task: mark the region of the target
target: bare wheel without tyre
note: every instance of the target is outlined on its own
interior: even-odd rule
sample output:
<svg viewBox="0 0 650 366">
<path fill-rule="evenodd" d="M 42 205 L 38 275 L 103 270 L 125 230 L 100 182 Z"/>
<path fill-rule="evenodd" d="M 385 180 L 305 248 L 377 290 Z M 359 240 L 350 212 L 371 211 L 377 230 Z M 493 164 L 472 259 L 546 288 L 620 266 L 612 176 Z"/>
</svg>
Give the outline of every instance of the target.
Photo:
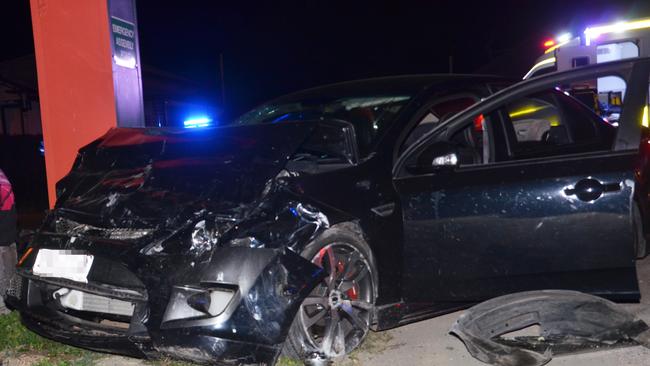
<svg viewBox="0 0 650 366">
<path fill-rule="evenodd" d="M 322 239 L 305 249 L 303 255 L 322 268 L 329 274 L 311 293 L 303 302 L 294 320 L 283 352 L 289 357 L 302 359 L 317 358 L 336 358 L 349 353 L 361 344 L 368 334 L 376 295 L 375 282 L 376 275 L 370 249 L 356 234 L 339 229 L 329 235 L 325 234 Z"/>
</svg>

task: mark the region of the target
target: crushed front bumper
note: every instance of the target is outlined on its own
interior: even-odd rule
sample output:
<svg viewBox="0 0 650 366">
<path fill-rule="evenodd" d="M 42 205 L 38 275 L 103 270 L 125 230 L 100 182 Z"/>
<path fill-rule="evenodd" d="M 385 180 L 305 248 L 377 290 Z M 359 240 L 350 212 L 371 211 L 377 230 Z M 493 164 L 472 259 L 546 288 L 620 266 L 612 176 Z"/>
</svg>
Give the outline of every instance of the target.
<svg viewBox="0 0 650 366">
<path fill-rule="evenodd" d="M 22 323 L 30 330 L 44 337 L 66 344 L 100 352 L 104 352 L 123 355 L 132 357 L 156 359 L 162 356 L 169 356 L 201 363 L 218 364 L 237 364 L 260 363 L 272 364 L 281 351 L 281 346 L 268 346 L 202 335 L 195 335 L 191 332 L 179 330 L 167 331 L 160 335 L 169 341 L 155 346 L 151 338 L 147 336 L 133 336 L 122 332 L 106 330 L 91 330 L 82 326 L 74 320 L 45 309 L 36 310 L 32 309 L 27 310 L 18 303 L 12 301 L 10 306 L 21 312 Z"/>
<path fill-rule="evenodd" d="M 223 272 L 226 281 L 230 275 L 239 273 L 238 279 L 233 277 L 231 283 L 239 283 L 238 301 L 233 301 L 225 316 L 213 318 L 165 323 L 163 317 L 169 299 L 159 297 L 158 292 L 149 290 L 133 291 L 95 283 L 84 284 L 57 278 L 40 278 L 24 268 L 20 269 L 7 300 L 9 306 L 19 311 L 26 327 L 43 336 L 59 342 L 93 350 L 142 358 L 158 358 L 165 356 L 201 363 L 229 365 L 250 364 L 273 364 L 279 355 L 293 317 L 303 299 L 324 275 L 321 270 L 294 253 L 278 253 L 273 250 L 226 250 L 210 264 L 212 276 Z M 131 302 L 134 306 L 133 314 L 128 317 L 113 314 L 93 313 L 64 308 L 53 294 L 62 288 L 70 289 L 118 300 Z M 205 283 L 205 277 L 196 282 Z"/>
<path fill-rule="evenodd" d="M 114 322 L 106 324 L 90 321 L 87 317 L 68 314 L 53 301 L 44 301 L 42 294 L 46 291 L 65 286 L 74 288 L 81 291 L 97 293 L 97 289 L 62 279 L 40 279 L 25 272 L 18 271 L 21 275 L 15 276 L 7 293 L 6 302 L 9 307 L 20 312 L 23 324 L 29 329 L 42 336 L 63 343 L 102 352 L 108 352 L 142 358 L 150 357 L 153 351 L 151 340 L 146 334 L 129 334 L 130 329 L 137 329 L 124 322 Z M 135 315 L 130 322 L 136 320 Z M 143 304 L 141 299 L 138 303 Z"/>
<path fill-rule="evenodd" d="M 57 313 L 46 309 L 27 309 L 20 304 L 12 301 L 10 305 L 20 312 L 22 323 L 30 330 L 44 337 L 63 343 L 96 351 L 114 353 L 133 357 L 144 358 L 150 357 L 154 351 L 149 337 L 134 338 L 122 332 L 107 330 L 93 330 L 82 326 L 76 321 L 70 318 L 64 317 Z"/>
<path fill-rule="evenodd" d="M 10 306 L 21 312 L 22 323 L 30 330 L 42 336 L 58 342 L 91 350 L 141 358 L 156 359 L 162 356 L 169 356 L 201 363 L 230 365 L 235 364 L 263 363 L 272 364 L 277 358 L 281 350 L 281 345 L 275 346 L 268 346 L 203 335 L 197 335 L 192 332 L 179 330 L 166 331 L 161 334 L 162 338 L 169 341 L 155 345 L 149 336 L 134 336 L 123 332 L 107 330 L 92 330 L 82 326 L 75 320 L 45 309 L 26 309 L 12 300 Z"/>
</svg>

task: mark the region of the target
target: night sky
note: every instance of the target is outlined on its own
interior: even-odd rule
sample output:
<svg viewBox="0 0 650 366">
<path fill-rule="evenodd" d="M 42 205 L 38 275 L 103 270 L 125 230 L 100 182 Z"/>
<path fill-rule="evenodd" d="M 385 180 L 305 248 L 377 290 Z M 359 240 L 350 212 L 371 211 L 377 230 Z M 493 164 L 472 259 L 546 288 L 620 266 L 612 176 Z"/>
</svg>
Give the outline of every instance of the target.
<svg viewBox="0 0 650 366">
<path fill-rule="evenodd" d="M 405 2 L 314 1 L 292 2 L 268 1 L 261 2 L 194 0 L 173 1 L 138 0 L 138 10 L 142 63 L 191 79 L 205 89 L 205 98 L 220 103 L 219 54 L 224 55 L 226 104 L 224 108 L 229 116 L 240 113 L 265 100 L 294 90 L 337 81 L 395 74 L 448 72 L 449 55 L 453 56 L 455 73 L 483 72 L 497 73 L 520 77 L 542 52 L 542 41 L 565 31 L 581 32 L 586 25 L 642 17 L 650 17 L 650 1 L 593 0 L 535 1 L 422 1 Z M 3 35 L 0 60 L 33 53 L 33 45 L 28 0 L 12 0 L 0 13 L 0 31 Z"/>
</svg>

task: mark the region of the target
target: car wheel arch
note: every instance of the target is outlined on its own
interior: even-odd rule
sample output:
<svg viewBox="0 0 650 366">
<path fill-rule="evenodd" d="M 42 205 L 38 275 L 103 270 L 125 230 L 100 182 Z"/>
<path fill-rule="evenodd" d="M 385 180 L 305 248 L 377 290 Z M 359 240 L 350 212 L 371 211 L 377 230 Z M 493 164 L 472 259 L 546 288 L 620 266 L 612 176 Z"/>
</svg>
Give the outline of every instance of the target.
<svg viewBox="0 0 650 366">
<path fill-rule="evenodd" d="M 376 262 L 370 246 L 367 241 L 362 228 L 358 221 L 345 221 L 332 225 L 321 233 L 302 248 L 301 255 L 304 258 L 311 261 L 323 249 L 331 245 L 347 244 L 354 248 L 359 249 L 364 259 L 368 262 L 372 281 L 372 307 L 369 313 L 369 321 L 366 333 L 370 331 L 376 316 L 375 305 L 379 289 Z M 310 345 L 306 339 L 307 335 L 302 333 L 300 327 L 300 322 L 301 310 L 299 309 L 294 316 L 294 320 L 286 340 L 283 352 L 286 356 L 296 359 L 306 359 L 314 356 L 329 358 L 324 352 L 319 352 L 313 348 L 316 345 Z"/>
</svg>

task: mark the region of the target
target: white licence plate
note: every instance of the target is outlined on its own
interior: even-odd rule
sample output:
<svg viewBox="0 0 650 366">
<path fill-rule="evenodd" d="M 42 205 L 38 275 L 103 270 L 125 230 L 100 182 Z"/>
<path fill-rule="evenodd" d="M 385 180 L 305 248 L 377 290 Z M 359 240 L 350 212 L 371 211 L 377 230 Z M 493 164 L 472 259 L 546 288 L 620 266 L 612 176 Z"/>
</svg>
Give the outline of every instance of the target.
<svg viewBox="0 0 650 366">
<path fill-rule="evenodd" d="M 87 277 L 92 265 L 94 257 L 92 255 L 78 254 L 73 251 L 66 250 L 39 249 L 33 268 L 33 274 L 38 276 L 45 277 L 65 278 L 73 281 L 87 283 Z"/>
</svg>

